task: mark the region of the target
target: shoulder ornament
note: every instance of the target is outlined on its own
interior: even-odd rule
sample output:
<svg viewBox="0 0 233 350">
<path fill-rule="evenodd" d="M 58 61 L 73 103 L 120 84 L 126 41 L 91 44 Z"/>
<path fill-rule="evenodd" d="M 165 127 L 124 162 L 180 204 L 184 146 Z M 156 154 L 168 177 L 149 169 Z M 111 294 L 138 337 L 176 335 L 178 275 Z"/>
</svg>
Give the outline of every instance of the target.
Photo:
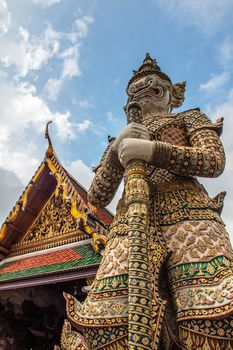
<svg viewBox="0 0 233 350">
<path fill-rule="evenodd" d="M 199 108 L 197 109 L 189 110 L 184 112 L 183 115 L 184 125 L 188 136 L 192 135 L 194 132 L 203 129 L 209 129 L 213 130 L 220 136 L 222 132 L 223 126 L 223 118 L 219 118 L 214 124 L 204 113 L 201 112 Z"/>
</svg>

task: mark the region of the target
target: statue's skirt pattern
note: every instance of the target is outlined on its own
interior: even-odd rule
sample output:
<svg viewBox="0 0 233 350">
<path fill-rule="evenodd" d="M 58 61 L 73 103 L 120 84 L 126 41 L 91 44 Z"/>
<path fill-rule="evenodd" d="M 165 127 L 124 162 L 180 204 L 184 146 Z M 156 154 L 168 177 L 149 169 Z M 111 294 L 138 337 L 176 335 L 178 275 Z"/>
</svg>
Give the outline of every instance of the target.
<svg viewBox="0 0 233 350">
<path fill-rule="evenodd" d="M 154 240 L 151 244 L 151 264 L 156 268 L 160 267 L 158 261 L 162 255 L 158 255 L 158 249 L 153 254 L 153 249 L 156 245 L 166 249 L 171 252 L 166 265 L 173 302 L 176 312 L 178 344 L 185 349 L 195 349 L 194 344 L 201 344 L 196 349 L 212 349 L 222 349 L 221 344 L 232 346 L 233 338 L 232 331 L 227 330 L 229 325 L 232 330 L 233 322 L 233 254 L 228 235 L 217 211 L 217 205 L 200 186 L 193 182 L 189 188 L 182 189 L 171 192 L 158 192 L 151 198 L 149 234 Z M 128 280 L 128 259 L 127 214 L 123 199 L 114 220 L 103 258 L 90 293 L 83 304 L 79 303 L 71 296 L 66 295 L 68 316 L 76 328 L 82 329 L 90 344 L 90 349 L 101 349 L 110 344 L 124 339 L 127 334 Z M 166 207 L 162 202 L 166 200 Z"/>
</svg>

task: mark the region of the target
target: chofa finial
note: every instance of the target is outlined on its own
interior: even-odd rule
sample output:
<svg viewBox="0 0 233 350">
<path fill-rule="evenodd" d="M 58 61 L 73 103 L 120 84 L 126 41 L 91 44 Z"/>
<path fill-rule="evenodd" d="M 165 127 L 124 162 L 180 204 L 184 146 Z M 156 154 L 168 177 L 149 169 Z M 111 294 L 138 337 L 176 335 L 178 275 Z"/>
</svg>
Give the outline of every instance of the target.
<svg viewBox="0 0 233 350">
<path fill-rule="evenodd" d="M 54 153 L 52 144 L 49 133 L 49 124 L 53 123 L 51 122 L 53 121 L 49 121 L 48 123 L 47 121 L 45 132 L 45 137 L 48 141 L 48 147 L 46 153 L 46 157 L 49 158 L 54 154 L 52 153 Z"/>
</svg>

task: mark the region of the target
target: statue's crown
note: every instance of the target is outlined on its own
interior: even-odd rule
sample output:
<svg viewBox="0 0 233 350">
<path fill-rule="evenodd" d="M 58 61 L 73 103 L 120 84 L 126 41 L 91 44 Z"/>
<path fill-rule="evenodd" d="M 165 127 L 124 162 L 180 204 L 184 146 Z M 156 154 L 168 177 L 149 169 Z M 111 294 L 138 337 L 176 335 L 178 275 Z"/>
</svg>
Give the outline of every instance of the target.
<svg viewBox="0 0 233 350">
<path fill-rule="evenodd" d="M 171 79 L 163 72 L 161 70 L 157 63 L 156 59 L 153 59 L 151 58 L 149 53 L 146 53 L 146 56 L 143 62 L 143 63 L 138 70 L 133 70 L 133 76 L 130 80 L 128 85 L 129 85 L 134 81 L 139 78 L 145 76 L 152 74 L 156 74 L 157 75 L 164 80 L 166 80 L 172 84 Z"/>
</svg>

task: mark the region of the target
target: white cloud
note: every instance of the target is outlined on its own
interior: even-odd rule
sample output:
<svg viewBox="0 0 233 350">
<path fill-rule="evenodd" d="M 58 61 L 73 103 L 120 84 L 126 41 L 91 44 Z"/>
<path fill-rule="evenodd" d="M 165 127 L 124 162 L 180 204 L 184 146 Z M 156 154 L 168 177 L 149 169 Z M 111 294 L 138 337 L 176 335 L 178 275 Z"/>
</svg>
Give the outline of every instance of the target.
<svg viewBox="0 0 233 350">
<path fill-rule="evenodd" d="M 75 21 L 73 32 L 59 32 L 54 30 L 50 24 L 48 24 L 46 29 L 39 36 L 31 35 L 28 30 L 22 27 L 19 28 L 16 39 L 13 40 L 6 36 L 0 38 L 0 61 L 7 67 L 11 65 L 15 66 L 17 70 L 17 75 L 24 78 L 30 71 L 41 69 L 50 59 L 55 57 L 62 60 L 63 66 L 61 76 L 56 80 L 61 80 L 61 86 L 65 79 L 81 75 L 81 71 L 79 65 L 79 58 L 80 40 L 86 37 L 88 32 L 89 26 L 93 21 L 93 17 L 85 16 Z M 72 45 L 62 52 L 59 51 L 61 43 L 65 44 L 72 43 Z"/>
<path fill-rule="evenodd" d="M 111 111 L 107 111 L 109 112 L 106 112 L 107 120 L 111 122 L 117 122 L 117 117 L 116 119 Z"/>
<path fill-rule="evenodd" d="M 23 83 L 17 85 L 4 81 L 6 82 L 0 82 L 0 113 L 1 117 L 0 122 L 0 136 L 3 135 L 0 142 L 10 142 L 10 138 L 19 133 L 23 132 L 32 127 L 39 133 L 43 132 L 47 121 L 53 120 L 56 127 L 56 131 L 58 136 L 61 140 L 74 139 L 75 135 L 74 131 L 76 130 L 82 133 L 94 125 L 87 119 L 75 124 L 71 120 L 71 115 L 68 110 L 62 113 L 57 111 L 56 112 L 52 112 L 49 107 L 43 99 L 36 95 L 36 89 L 34 85 Z"/>
<path fill-rule="evenodd" d="M 47 120 L 53 120 L 57 137 L 62 141 L 69 139 L 73 139 L 77 137 L 77 133 L 83 133 L 93 124 L 88 120 L 75 124 L 72 121 L 70 112 L 66 111 L 62 113 L 58 112 L 53 113 L 45 102 L 39 97 L 35 95 L 36 91 L 34 86 L 26 83 L 17 85 L 7 82 L 0 82 L 0 167 L 5 170 L 16 174 L 25 186 L 32 176 L 41 161 L 40 147 L 36 144 L 37 134 L 43 134 Z"/>
<path fill-rule="evenodd" d="M 86 99 L 82 100 L 80 100 L 77 104 L 82 108 L 92 108 L 93 107 L 91 103 Z"/>
<path fill-rule="evenodd" d="M 54 119 L 54 121 L 61 119 L 61 116 L 66 119 L 70 117 L 69 116 L 66 111 L 64 114 L 52 113 L 47 104 L 39 97 L 35 95 L 37 89 L 33 85 L 26 83 L 16 84 L 4 81 L 0 83 L 0 111 L 1 117 L 0 126 L 4 126 L 6 130 L 11 133 L 16 133 L 29 127 L 33 124 L 40 133 L 44 129 L 45 123 L 49 120 Z M 64 129 L 62 134 L 69 138 L 70 130 L 67 130 L 67 133 L 64 134 Z M 59 128 L 57 131 L 59 132 Z"/>
<path fill-rule="evenodd" d="M 8 32 L 11 21 L 11 16 L 7 9 L 6 1 L 0 0 L 0 61 L 1 65 L 0 78 L 0 173 L 5 192 L 11 191 L 12 184 L 4 180 L 8 175 L 18 189 L 29 181 L 41 161 L 41 149 L 37 142 L 40 136 L 44 131 L 46 123 L 52 119 L 54 123 L 54 129 L 59 141 L 66 141 L 75 138 L 78 131 L 81 135 L 93 125 L 86 119 L 78 123 L 73 122 L 70 110 L 57 111 L 50 108 L 43 96 L 39 95 L 36 87 L 35 70 L 38 77 L 49 77 L 44 90 L 49 99 L 56 99 L 65 81 L 81 74 L 79 65 L 81 40 L 88 34 L 89 25 L 94 20 L 85 16 L 74 23 L 71 32 L 56 31 L 49 23 L 41 33 L 33 34 L 24 27 L 18 27 L 16 22 L 12 20 L 13 24 L 10 31 Z M 59 2 L 58 0 L 32 0 L 38 4 L 46 7 Z M 1 203 L 8 210 L 8 200 L 5 195 Z M 59 75 L 54 77 L 59 68 Z M 0 206 L 0 216 L 2 210 Z M 16 194 L 15 190 L 12 196 Z"/>
<path fill-rule="evenodd" d="M 60 80 L 61 79 L 72 78 L 72 77 L 79 76 L 81 75 L 81 71 L 79 66 L 78 61 L 80 55 L 79 50 L 80 44 L 76 44 L 72 46 L 71 46 L 64 51 L 59 54 L 59 57 L 63 58 L 63 69 Z"/>
<path fill-rule="evenodd" d="M 206 83 L 202 83 L 200 84 L 200 88 L 201 90 L 205 90 L 207 92 L 212 92 L 222 87 L 229 81 L 230 77 L 230 73 L 226 72 L 221 73 L 223 74 L 216 75 L 212 75 L 212 76 Z"/>
<path fill-rule="evenodd" d="M 61 78 L 63 79 L 67 78 L 71 78 L 76 76 L 80 76 L 81 75 L 81 71 L 78 64 L 76 57 L 72 58 L 67 58 L 64 60 L 64 64 Z"/>
<path fill-rule="evenodd" d="M 47 99 L 55 101 L 57 98 L 61 90 L 66 79 L 70 79 L 74 77 L 79 76 L 81 75 L 81 71 L 79 65 L 78 58 L 79 60 L 79 45 L 75 44 L 59 54 L 58 56 L 63 59 L 63 67 L 62 72 L 59 78 L 50 78 L 45 85 L 44 90 L 45 95 Z"/>
<path fill-rule="evenodd" d="M 0 186 L 1 199 L 0 204 L 0 225 L 7 216 L 10 211 L 15 204 L 21 193 L 23 189 L 23 184 L 15 173 L 4 169 L 0 167 L 0 179 L 1 177 Z"/>
<path fill-rule="evenodd" d="M 86 38 L 89 30 L 90 24 L 92 24 L 94 21 L 93 17 L 89 16 L 84 16 L 75 20 L 74 24 L 73 25 L 73 30 L 71 33 L 67 33 L 67 37 L 72 43 L 76 43 L 82 39 Z"/>
<path fill-rule="evenodd" d="M 45 91 L 49 99 L 56 99 L 57 96 L 65 80 L 80 74 L 80 71 L 78 63 L 80 43 L 76 43 L 62 52 L 60 50 L 61 41 L 63 46 L 70 45 L 70 33 L 56 32 L 49 23 L 45 30 L 39 35 L 32 35 L 23 27 L 19 27 L 16 38 L 12 39 L 6 35 L 0 38 L 0 61 L 7 67 L 11 65 L 16 68 L 16 72 L 8 76 L 5 72 L 1 74 L 0 89 L 0 147 L 1 151 L 0 158 L 0 165 L 5 169 L 19 174 L 21 180 L 25 183 L 28 179 L 28 174 L 32 174 L 41 159 L 39 158 L 36 145 L 31 141 L 30 133 L 36 135 L 43 132 L 47 121 L 53 120 L 58 138 L 63 141 L 76 138 L 75 131 L 82 133 L 93 125 L 88 119 L 76 124 L 71 119 L 71 115 L 69 111 L 52 111 L 42 97 L 38 96 L 36 88 L 32 83 L 27 82 L 29 72 L 41 69 L 47 64 L 49 59 L 56 57 L 58 59 L 62 60 L 63 69 L 59 79 L 49 79 L 45 87 Z M 92 21 L 84 17 L 83 22 L 85 26 L 81 26 L 82 20 L 81 18 L 75 32 L 77 41 L 78 36 L 83 37 L 87 34 L 88 24 Z M 1 1 L 0 4 L 5 6 L 5 2 Z"/>
<path fill-rule="evenodd" d="M 109 112 L 106 112 L 106 115 L 109 121 L 112 121 L 113 119 L 113 114 L 110 110 Z"/>
<path fill-rule="evenodd" d="M 70 111 L 65 111 L 64 113 L 56 112 L 53 113 L 45 102 L 39 97 L 35 95 L 36 90 L 33 85 L 24 83 L 18 84 L 12 82 L 0 81 L 0 88 L 0 166 L 5 169 L 17 173 L 22 182 L 26 183 L 35 170 L 41 160 L 38 154 L 38 148 L 30 136 L 31 133 L 38 134 L 43 133 L 47 121 L 53 120 L 55 125 L 55 129 L 58 137 L 62 140 L 73 139 L 75 136 L 73 130 L 74 127 L 71 121 Z"/>
<path fill-rule="evenodd" d="M 227 192 L 223 213 L 223 218 L 227 226 L 228 231 L 231 237 L 233 243 L 233 219 L 232 215 L 233 199 L 232 175 L 233 173 L 233 152 L 232 133 L 229 131 L 233 130 L 233 120 L 232 116 L 233 106 L 233 88 L 229 94 L 225 102 L 217 107 L 213 106 L 208 106 L 207 113 L 213 120 L 223 116 L 224 118 L 224 128 L 222 137 L 222 141 L 226 152 L 226 167 L 224 172 L 219 178 L 215 179 L 210 179 L 203 181 L 206 187 L 213 196 L 218 192 L 226 190 Z"/>
<path fill-rule="evenodd" d="M 50 7 L 50 6 L 60 2 L 62 0 L 33 0 L 34 3 L 38 5 L 42 5 L 44 7 Z"/>
<path fill-rule="evenodd" d="M 82 160 L 79 159 L 72 162 L 68 165 L 67 164 L 66 168 L 70 173 L 84 188 L 88 189 L 90 186 L 92 179 L 93 181 L 94 174 L 90 168 L 85 164 L 84 164 Z"/>
<path fill-rule="evenodd" d="M 0 60 L 6 67 L 12 65 L 16 67 L 18 76 L 25 77 L 29 71 L 41 69 L 43 65 L 47 63 L 49 59 L 53 57 L 58 51 L 59 47 L 60 34 L 54 31 L 50 25 L 48 26 L 41 36 L 30 36 L 29 32 L 25 28 L 19 27 L 18 38 L 15 40 L 10 39 L 6 36 L 0 39 Z"/>
<path fill-rule="evenodd" d="M 200 179 L 200 181 L 205 187 L 208 191 L 211 197 L 215 197 L 219 192 L 223 191 L 227 192 L 224 202 L 224 206 L 222 214 L 222 219 L 223 219 L 233 244 L 233 220 L 232 215 L 233 199 L 232 180 L 231 182 L 233 167 L 233 152 L 226 152 L 226 160 L 227 158 L 226 167 L 224 173 L 220 177 L 216 179 Z"/>
<path fill-rule="evenodd" d="M 5 0 L 0 0 L 0 36 L 6 34 L 10 26 L 11 22 L 11 15 L 7 8 L 7 4 Z"/>
<path fill-rule="evenodd" d="M 47 82 L 44 88 L 44 92 L 46 96 L 49 100 L 56 101 L 62 87 L 63 81 L 62 79 L 54 79 L 50 78 Z"/>
<path fill-rule="evenodd" d="M 219 57 L 220 61 L 223 66 L 228 68 L 229 66 L 232 67 L 233 48 L 233 41 L 228 38 L 227 37 L 221 45 L 220 44 L 219 51 Z"/>
<path fill-rule="evenodd" d="M 224 20 L 229 14 L 233 8 L 233 4 L 232 0 L 194 0 L 172 0 L 168 1 L 160 0 L 153 0 L 158 4 L 167 11 L 167 10 L 175 17 L 180 21 L 188 25 L 194 25 L 207 34 L 212 34 L 222 26 L 224 25 Z"/>
<path fill-rule="evenodd" d="M 46 83 L 44 89 L 44 93 L 47 99 L 54 101 L 56 101 L 61 90 L 66 79 L 70 79 L 76 76 L 80 76 L 81 75 L 81 71 L 78 64 L 77 57 L 72 57 L 74 58 L 68 58 L 64 59 L 63 66 L 63 68 L 61 76 L 57 79 L 50 78 Z"/>
<path fill-rule="evenodd" d="M 58 53 L 57 57 L 63 60 L 63 66 L 61 74 L 58 78 L 50 78 L 46 83 L 44 91 L 48 99 L 52 100 L 56 100 L 60 92 L 65 81 L 74 77 L 80 76 L 82 74 L 79 63 L 80 53 L 81 39 L 85 38 L 88 34 L 89 26 L 93 21 L 93 18 L 89 16 L 84 16 L 75 21 L 73 27 L 73 32 L 69 33 L 59 33 L 52 31 L 52 28 L 50 26 L 50 31 L 53 35 L 50 34 L 50 38 L 54 36 L 57 40 L 59 38 L 66 39 L 73 44 L 64 50 Z"/>
<path fill-rule="evenodd" d="M 58 55 L 63 58 L 71 57 L 77 54 L 77 49 L 76 45 L 72 46 L 69 47 L 65 50 Z"/>
<path fill-rule="evenodd" d="M 54 122 L 57 128 L 57 133 L 60 138 L 64 140 L 67 139 L 73 139 L 75 138 L 75 134 L 73 130 L 74 125 L 73 124 L 70 119 L 70 115 L 71 116 L 69 111 L 64 112 L 66 113 L 60 113 L 56 112 L 54 115 Z"/>
<path fill-rule="evenodd" d="M 225 132 L 223 134 L 223 139 L 225 144 L 225 148 L 229 151 L 233 151 L 232 136 L 229 132 L 229 130 L 233 130 L 233 120 L 232 116 L 233 112 L 233 89 L 232 89 L 226 98 L 225 102 L 218 106 L 212 105 L 208 105 L 207 108 L 207 112 L 210 117 L 214 119 L 216 119 L 220 117 L 224 117 L 224 128 Z"/>
<path fill-rule="evenodd" d="M 77 38 L 84 38 L 86 37 L 88 33 L 89 27 L 90 24 L 93 23 L 93 17 L 89 16 L 83 16 L 83 17 L 76 20 L 74 24 L 74 28 L 76 29 L 77 33 Z"/>
<path fill-rule="evenodd" d="M 92 126 L 93 126 L 92 122 L 88 120 L 84 120 L 83 122 L 77 124 L 76 126 L 79 132 L 83 132 L 90 128 Z"/>
<path fill-rule="evenodd" d="M 15 150 L 8 144 L 0 144 L 1 157 L 0 158 L 0 166 L 4 169 L 9 171 L 15 173 L 23 184 L 26 185 L 39 165 L 40 161 L 37 157 L 33 155 L 32 149 L 30 150 L 23 149 L 23 147 L 19 147 L 20 151 Z M 35 151 L 35 144 L 33 148 Z M 32 147 L 32 143 L 29 145 Z"/>
</svg>

